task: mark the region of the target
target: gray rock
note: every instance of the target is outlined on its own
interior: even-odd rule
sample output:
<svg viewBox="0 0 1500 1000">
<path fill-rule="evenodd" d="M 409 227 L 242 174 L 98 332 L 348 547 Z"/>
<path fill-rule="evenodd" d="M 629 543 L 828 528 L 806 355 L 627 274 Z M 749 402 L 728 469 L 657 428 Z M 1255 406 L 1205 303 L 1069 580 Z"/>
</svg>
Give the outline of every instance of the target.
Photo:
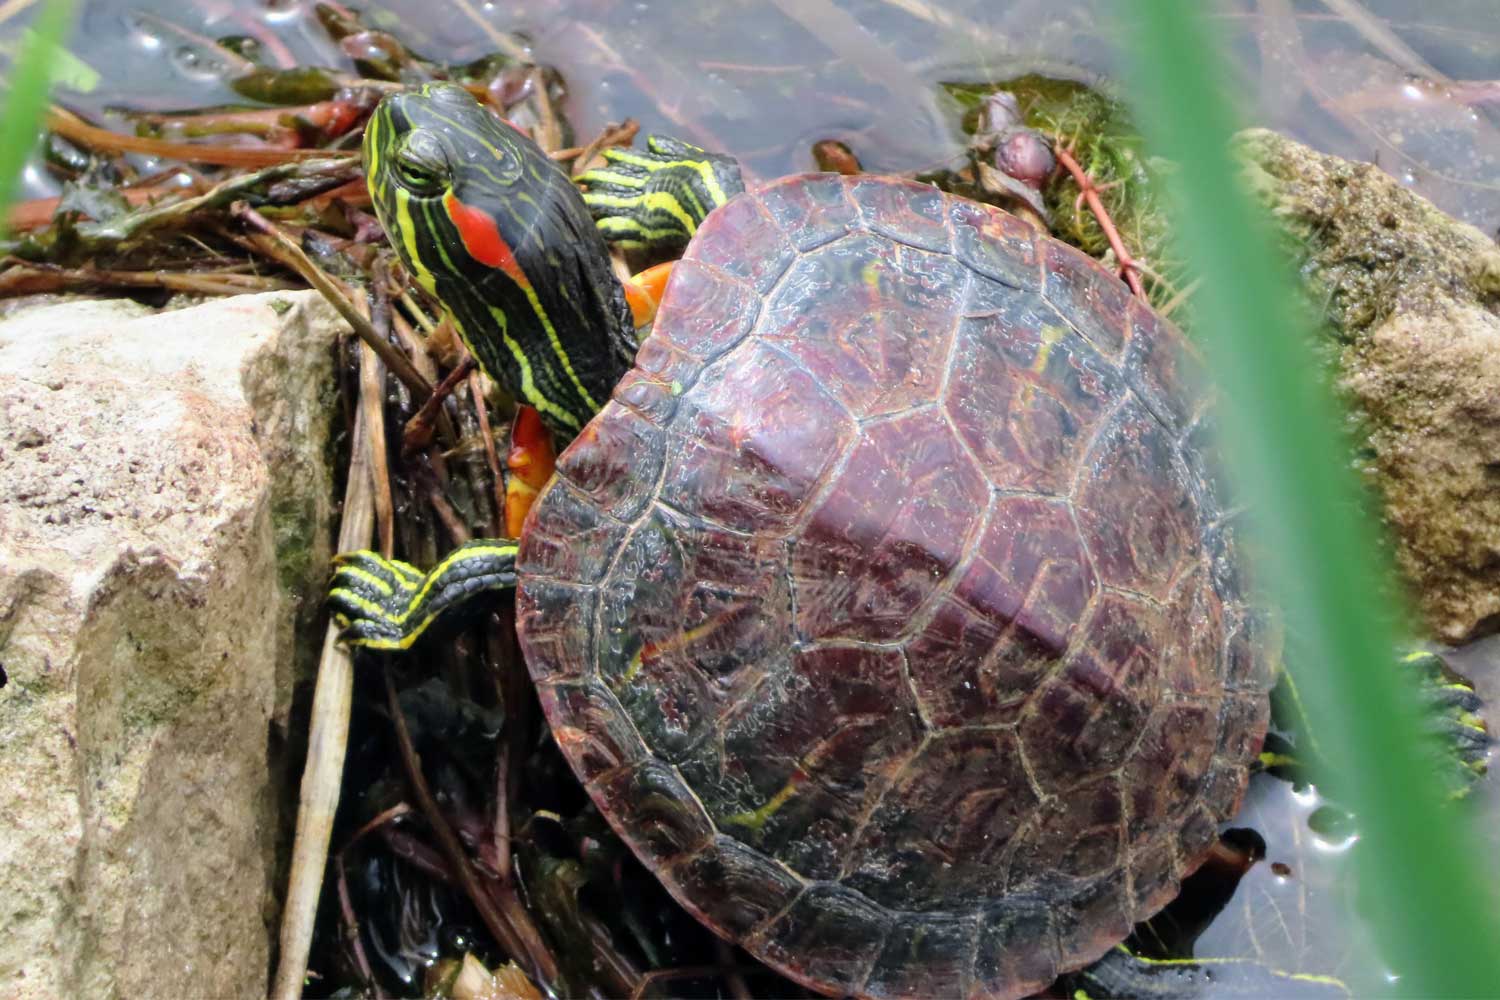
<svg viewBox="0 0 1500 1000">
<path fill-rule="evenodd" d="M 332 343 L 344 324 L 314 292 L 234 297 L 158 314 L 121 302 L 78 301 L 28 310 L 0 322 L 0 657 L 9 680 L 0 697 L 0 993 L 14 997 L 263 996 L 269 963 L 279 802 L 274 754 L 296 670 L 297 631 L 315 618 L 330 549 Z"/>
<path fill-rule="evenodd" d="M 1500 246 L 1479 230 L 1451 219 L 1375 166 L 1324 155 L 1274 133 L 1255 129 L 1239 137 L 1250 179 L 1303 255 L 1302 269 L 1333 330 L 1340 386 L 1353 404 L 1366 444 L 1360 466 L 1382 497 L 1398 560 L 1423 621 L 1435 636 L 1454 643 L 1500 628 Z"/>
</svg>

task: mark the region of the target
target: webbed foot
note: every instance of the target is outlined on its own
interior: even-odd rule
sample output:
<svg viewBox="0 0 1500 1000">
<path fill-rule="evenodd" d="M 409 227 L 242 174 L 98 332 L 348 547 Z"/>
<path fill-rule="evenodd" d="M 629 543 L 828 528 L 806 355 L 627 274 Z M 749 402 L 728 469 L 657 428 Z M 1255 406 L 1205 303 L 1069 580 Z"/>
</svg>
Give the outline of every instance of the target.
<svg viewBox="0 0 1500 1000">
<path fill-rule="evenodd" d="M 514 567 L 517 548 L 515 541 L 479 539 L 456 548 L 428 573 L 368 550 L 338 554 L 327 603 L 341 631 L 340 639 L 350 645 L 382 650 L 407 650 L 441 615 L 485 591 L 513 587 L 517 579 Z"/>
<path fill-rule="evenodd" d="M 648 135 L 645 150 L 614 148 L 603 151 L 607 165 L 583 173 L 576 179 L 585 186 L 583 197 L 605 239 L 618 247 L 671 250 L 686 245 L 709 213 L 745 189 L 737 161 L 730 157 L 712 153 L 674 138 Z"/>
</svg>

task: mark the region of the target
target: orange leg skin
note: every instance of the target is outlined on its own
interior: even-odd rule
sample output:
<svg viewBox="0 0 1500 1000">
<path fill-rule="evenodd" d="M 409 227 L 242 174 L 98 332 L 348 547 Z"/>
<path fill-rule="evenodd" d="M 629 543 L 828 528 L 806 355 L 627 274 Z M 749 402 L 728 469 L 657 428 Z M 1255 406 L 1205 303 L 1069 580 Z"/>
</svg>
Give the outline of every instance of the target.
<svg viewBox="0 0 1500 1000">
<path fill-rule="evenodd" d="M 511 441 L 507 459 L 509 474 L 507 479 L 504 518 L 506 536 L 513 538 L 519 537 L 526 516 L 539 493 L 553 474 L 556 455 L 551 437 L 534 408 L 523 404 L 518 406 L 511 430 Z"/>
<path fill-rule="evenodd" d="M 632 312 L 635 325 L 638 329 L 651 323 L 654 318 L 675 261 L 668 261 L 646 269 L 633 276 L 624 286 L 627 300 Z"/>
</svg>

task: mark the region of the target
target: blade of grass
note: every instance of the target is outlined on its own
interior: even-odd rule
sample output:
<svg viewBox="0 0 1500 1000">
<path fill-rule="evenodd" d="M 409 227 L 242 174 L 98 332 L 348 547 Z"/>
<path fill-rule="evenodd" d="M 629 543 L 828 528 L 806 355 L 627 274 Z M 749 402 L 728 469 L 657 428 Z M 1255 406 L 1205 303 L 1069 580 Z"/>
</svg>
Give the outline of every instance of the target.
<svg viewBox="0 0 1500 1000">
<path fill-rule="evenodd" d="M 1266 550 L 1263 570 L 1297 643 L 1297 680 L 1327 760 L 1323 783 L 1357 812 L 1360 834 L 1357 897 L 1406 995 L 1430 997 L 1490 996 L 1500 985 L 1500 944 L 1488 861 L 1458 810 L 1445 807 L 1429 754 L 1418 734 L 1417 697 L 1393 666 L 1399 608 L 1393 608 L 1388 559 L 1378 532 L 1360 513 L 1365 499 L 1353 474 L 1335 403 L 1320 381 L 1309 327 L 1296 305 L 1286 272 L 1276 264 L 1267 226 L 1235 183 L 1238 173 L 1227 145 L 1236 120 L 1227 97 L 1226 59 L 1203 18 L 1204 5 L 1188 0 L 1140 0 L 1124 18 L 1130 92 L 1148 141 L 1180 165 L 1169 192 L 1180 252 L 1198 267 L 1203 283 L 1196 300 L 1201 338 L 1225 398 L 1223 442 L 1229 471 L 1253 509 L 1253 526 Z"/>
<path fill-rule="evenodd" d="M 11 68 L 9 86 L 0 115 L 0 209 L 6 208 L 12 203 L 22 168 L 35 146 L 42 109 L 47 105 L 54 63 L 73 18 L 74 0 L 48 0 L 38 13 L 27 43 L 20 48 Z M 4 220 L 8 214 L 0 210 L 0 238 L 7 236 Z"/>
</svg>

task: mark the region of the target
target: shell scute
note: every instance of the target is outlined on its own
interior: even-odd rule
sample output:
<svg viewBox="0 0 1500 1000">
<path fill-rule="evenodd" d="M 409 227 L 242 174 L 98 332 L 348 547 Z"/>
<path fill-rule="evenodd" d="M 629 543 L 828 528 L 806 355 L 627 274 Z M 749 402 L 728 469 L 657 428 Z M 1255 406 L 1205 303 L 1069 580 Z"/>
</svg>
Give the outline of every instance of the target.
<svg viewBox="0 0 1500 1000">
<path fill-rule="evenodd" d="M 792 572 L 797 583 L 797 629 L 809 639 L 843 638 L 887 642 L 900 635 L 942 582 L 977 533 L 989 489 L 937 411 L 928 409 L 868 426 L 828 492 L 797 531 L 792 542 Z"/>
<path fill-rule="evenodd" d="M 1055 979 L 1062 965 L 1053 906 L 1039 896 L 1012 894 L 983 909 L 976 959 L 976 992 L 983 996 L 1008 998 L 1038 992 Z"/>
<path fill-rule="evenodd" d="M 715 826 L 675 769 L 652 757 L 601 775 L 593 784 L 594 790 L 620 805 L 616 815 L 626 840 L 643 860 L 653 864 L 667 866 L 684 857 L 701 852 L 716 835 Z"/>
<path fill-rule="evenodd" d="M 1054 308 L 1099 351 L 1111 359 L 1119 357 L 1130 330 L 1129 310 L 1131 295 L 1123 282 L 1101 280 L 1098 263 L 1082 252 L 1060 242 L 1044 241 L 1043 260 L 1046 272 L 1045 295 Z"/>
<path fill-rule="evenodd" d="M 1058 922 L 1059 944 L 1063 954 L 1101 954 L 1128 936 L 1132 928 L 1130 900 L 1124 878 L 1112 875 L 1098 877 L 1071 888 L 1072 905 L 1060 914 Z"/>
<path fill-rule="evenodd" d="M 1123 772 L 1128 815 L 1136 818 L 1132 840 L 1136 844 L 1155 838 L 1161 830 L 1161 817 L 1169 815 L 1173 803 L 1185 801 L 1196 795 L 1211 765 L 1216 746 L 1219 723 L 1217 706 L 1188 703 L 1160 705 L 1145 725 L 1135 753 Z"/>
<path fill-rule="evenodd" d="M 804 175 L 785 179 L 767 186 L 757 194 L 769 217 L 779 226 L 796 249 L 804 253 L 841 238 L 851 232 L 864 227 L 859 212 L 845 185 L 831 178 Z"/>
<path fill-rule="evenodd" d="M 539 699 L 550 718 L 567 719 L 566 724 L 556 726 L 553 731 L 557 743 L 582 780 L 587 783 L 597 776 L 650 759 L 652 754 L 628 715 L 607 688 L 596 681 L 573 681 L 556 683 L 543 681 L 538 684 Z"/>
<path fill-rule="evenodd" d="M 516 598 L 516 626 L 528 634 L 530 642 L 539 655 L 536 675 L 538 680 L 549 682 L 590 677 L 595 671 L 594 617 L 598 601 L 598 588 L 586 584 L 546 579 L 538 579 Z"/>
<path fill-rule="evenodd" d="M 968 730 L 933 735 L 901 770 L 864 827 L 858 842 L 845 864 L 847 885 L 894 909 L 938 910 L 964 899 L 965 888 L 979 882 L 999 889 L 1003 883 L 1003 859 L 1017 830 L 1025 824 L 1038 803 L 1013 734 L 997 730 Z"/>
<path fill-rule="evenodd" d="M 701 227 L 693 241 L 693 252 L 687 259 L 710 264 L 746 282 L 758 293 L 764 294 L 775 284 L 797 253 L 781 228 L 769 215 L 758 198 L 736 198 L 714 211 L 714 224 Z"/>
<path fill-rule="evenodd" d="M 952 252 L 952 241 L 947 212 L 949 199 L 935 187 L 917 183 L 894 184 L 882 178 L 858 178 L 849 187 L 850 194 L 859 207 L 865 226 L 872 232 L 904 245 L 945 255 Z"/>
<path fill-rule="evenodd" d="M 816 486 L 858 433 L 854 420 L 815 378 L 764 344 L 747 343 L 703 373 L 695 393 L 682 399 L 671 438 L 660 495 L 681 511 L 748 532 L 765 531 L 792 524 Z"/>
<path fill-rule="evenodd" d="M 612 394 L 612 399 L 659 427 L 669 422 L 675 412 L 679 397 L 670 381 L 664 381 L 637 368 L 627 373 L 617 385 Z"/>
<path fill-rule="evenodd" d="M 973 202 L 951 198 L 948 205 L 949 222 L 952 228 L 954 252 L 958 259 L 977 273 L 1010 288 L 1036 292 L 1041 289 L 1043 276 L 1039 247 L 1047 242 L 1031 225 L 1007 213 L 998 212 Z"/>
<path fill-rule="evenodd" d="M 1130 335 L 1122 368 L 1126 381 L 1156 417 L 1175 433 L 1179 433 L 1188 426 L 1203 404 L 1208 382 L 1202 360 L 1195 348 L 1174 330 L 1168 327 L 1145 305 L 1132 299 L 1127 308 Z"/>
<path fill-rule="evenodd" d="M 874 796 L 883 791 L 896 770 L 917 746 L 924 731 L 921 715 L 905 678 L 905 662 L 899 650 L 864 646 L 821 645 L 794 651 L 791 669 L 774 678 L 724 720 L 724 751 L 730 760 L 749 760 L 768 757 L 797 762 L 796 782 L 813 782 L 853 803 L 860 814 L 874 804 Z"/>
<path fill-rule="evenodd" d="M 696 853 L 679 861 L 664 873 L 664 878 L 675 886 L 679 894 L 704 922 L 719 928 L 736 938 L 742 938 L 790 905 L 805 887 L 805 883 L 783 865 L 770 860 L 761 852 L 746 845 L 736 838 L 720 834 Z"/>
<path fill-rule="evenodd" d="M 619 407 L 610 409 L 584 428 L 574 442 L 566 476 L 605 515 L 619 521 L 631 521 L 654 495 L 655 480 L 663 462 L 662 429 L 632 409 Z"/>
<path fill-rule="evenodd" d="M 549 491 L 550 500 L 545 518 L 536 517 L 535 507 L 520 538 L 517 565 L 535 567 L 528 572 L 538 578 L 546 577 L 561 581 L 591 584 L 597 582 L 607 570 L 613 553 L 626 532 L 626 525 L 605 515 L 592 501 L 559 477 Z"/>
<path fill-rule="evenodd" d="M 1010 879 L 1012 884 L 1023 885 L 1038 872 L 1049 872 L 1071 877 L 1095 877 L 1113 874 L 1121 860 L 1124 828 L 1119 780 L 1112 774 L 1078 785 L 1049 798 L 1041 807 L 1037 819 L 1018 837 L 1010 854 Z"/>
<path fill-rule="evenodd" d="M 1006 497 L 997 501 L 988 523 L 950 597 L 909 645 L 914 683 L 930 718 L 937 727 L 1012 723 L 1038 683 L 1061 659 L 1098 588 L 1066 504 L 1029 497 Z"/>
<path fill-rule="evenodd" d="M 790 604 L 779 545 L 686 519 L 678 513 L 658 506 L 638 522 L 623 545 L 600 602 L 599 672 L 637 722 L 646 739 L 673 763 L 691 753 L 719 716 L 756 678 L 737 675 L 775 655 L 785 642 Z"/>
<path fill-rule="evenodd" d="M 658 310 L 672 317 L 672 323 L 663 325 L 662 337 L 682 352 L 700 359 L 711 359 L 731 348 L 746 336 L 755 323 L 760 310 L 760 298 L 755 289 L 742 278 L 726 272 L 723 268 L 695 259 L 686 259 L 674 265 Z"/>
<path fill-rule="evenodd" d="M 1118 374 L 1038 296 L 1020 294 L 983 279 L 976 279 L 968 313 L 959 328 L 954 363 L 950 369 L 944 403 L 948 416 L 970 449 L 980 458 L 988 479 L 998 487 L 1057 495 L 1066 494 L 1080 462 L 1111 407 L 1117 405 L 1123 387 Z"/>
<path fill-rule="evenodd" d="M 858 993 L 880 953 L 892 922 L 889 911 L 870 902 L 861 894 L 835 884 L 816 883 L 808 887 L 788 909 L 752 935 L 751 943 L 794 978 L 809 981 L 815 968 L 817 982 L 822 989 L 834 989 L 844 996 Z"/>
<path fill-rule="evenodd" d="M 1174 442 L 1166 429 L 1138 402 L 1130 398 L 1120 407 L 1100 435 L 1078 473 L 1075 501 L 1080 523 L 1100 578 L 1105 584 L 1165 601 L 1178 575 L 1202 548 L 1201 518 Z"/>
<path fill-rule="evenodd" d="M 866 234 L 857 234 L 801 256 L 767 304 L 763 336 L 812 373 L 857 419 L 897 413 L 932 400 L 943 378 L 963 297 L 953 291 L 963 287 L 969 273 L 950 256 L 915 251 Z"/>
<path fill-rule="evenodd" d="M 973 969 L 979 925 L 977 915 L 930 914 L 903 914 L 895 920 L 883 949 L 865 983 L 865 992 L 879 996 L 899 996 L 920 995 L 962 998 L 968 996 L 973 982 Z"/>
</svg>

